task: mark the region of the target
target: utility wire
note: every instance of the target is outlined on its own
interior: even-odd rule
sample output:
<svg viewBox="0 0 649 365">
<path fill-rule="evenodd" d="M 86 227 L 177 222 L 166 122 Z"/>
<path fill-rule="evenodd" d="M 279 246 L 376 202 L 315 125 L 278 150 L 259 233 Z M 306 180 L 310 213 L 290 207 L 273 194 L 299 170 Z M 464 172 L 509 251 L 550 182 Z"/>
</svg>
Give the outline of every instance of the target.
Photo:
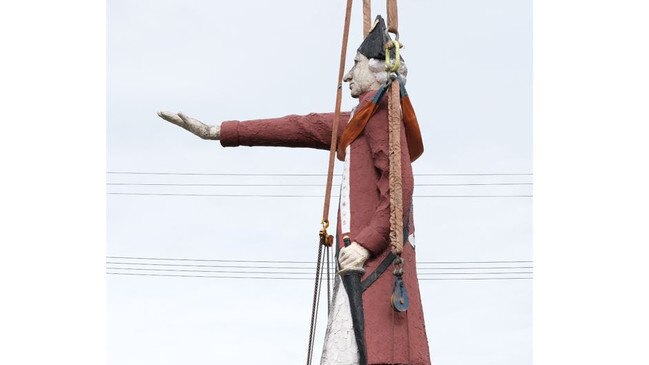
<svg viewBox="0 0 649 365">
<path fill-rule="evenodd" d="M 132 171 L 107 171 L 107 174 L 120 175 L 164 175 L 187 176 L 326 176 L 326 174 L 320 173 L 210 173 L 188 172 L 154 172 Z M 418 174 L 414 174 L 414 176 L 532 176 L 532 173 L 420 173 Z M 333 176 L 341 176 L 339 173 Z"/>
<path fill-rule="evenodd" d="M 146 193 L 124 192 L 109 192 L 108 195 L 137 196 L 174 196 L 197 197 L 247 197 L 270 198 L 322 198 L 325 196 L 319 195 L 292 195 L 270 194 L 209 194 L 187 193 Z M 416 198 L 529 198 L 534 197 L 531 195 L 412 195 Z M 335 198 L 340 196 L 331 195 Z"/>
<path fill-rule="evenodd" d="M 265 269 L 288 270 L 313 270 L 315 267 L 294 267 L 272 266 L 230 266 L 226 265 L 222 266 L 216 265 L 171 265 L 142 263 L 128 263 L 110 262 L 109 265 L 119 265 L 142 266 L 171 267 L 171 268 L 184 267 L 190 267 L 222 269 L 248 269 L 252 270 Z M 477 267 L 423 267 L 419 266 L 418 271 L 424 273 L 427 271 L 442 271 L 465 270 L 501 270 L 524 269 L 533 269 L 533 266 L 511 266 Z M 117 268 L 122 268 L 127 269 L 127 267 L 114 267 Z"/>
<path fill-rule="evenodd" d="M 273 260 L 246 260 L 224 259 L 204 259 L 182 258 L 172 258 L 150 257 L 124 256 L 106 256 L 107 259 L 123 259 L 165 261 L 194 261 L 217 262 L 252 263 L 290 263 L 311 264 L 315 264 L 315 261 L 295 261 Z M 501 260 L 497 261 L 417 261 L 418 264 L 484 264 L 507 263 L 531 263 L 534 261 L 528 260 Z"/>
<path fill-rule="evenodd" d="M 201 259 L 179 258 L 170 258 L 148 257 L 119 256 L 106 256 L 107 259 L 122 259 L 145 260 L 149 260 L 180 261 L 195 261 L 218 262 L 226 262 L 243 263 L 247 262 L 254 263 L 301 263 L 308 264 L 312 263 L 315 264 L 315 261 L 290 261 L 268 260 L 243 260 L 221 259 Z"/>
<path fill-rule="evenodd" d="M 531 263 L 534 261 L 528 260 L 503 260 L 499 261 L 417 261 L 418 264 L 489 264 L 510 263 Z"/>
<path fill-rule="evenodd" d="M 194 264 L 175 264 L 153 263 L 116 262 L 114 261 L 110 261 L 105 264 L 112 265 L 150 266 L 177 267 L 195 267 L 206 268 L 249 269 L 267 269 L 312 270 L 314 267 L 277 266 L 263 266 L 241 265 L 216 265 Z M 457 270 L 500 269 L 530 269 L 534 267 L 530 266 L 498 266 L 486 267 L 456 267 L 455 268 L 449 267 L 420 267 L 420 269 L 433 270 Z"/>
<path fill-rule="evenodd" d="M 294 272 L 272 271 L 240 271 L 218 270 L 206 270 L 184 269 L 167 269 L 145 268 L 134 268 L 112 267 L 107 267 L 108 270 L 119 270 L 142 271 L 151 271 L 174 272 L 190 272 L 194 273 L 196 272 L 203 273 L 250 274 L 271 274 L 294 275 L 309 275 L 313 273 L 309 272 Z M 507 272 L 458 272 L 446 273 L 424 272 L 418 272 L 417 275 L 492 275 L 515 274 L 531 274 L 534 272 L 528 271 L 509 271 Z"/>
<path fill-rule="evenodd" d="M 253 279 L 284 280 L 315 280 L 312 278 L 279 277 L 263 277 L 249 276 L 245 277 L 229 276 L 192 275 L 161 274 L 145 273 L 127 273 L 107 272 L 108 275 L 142 276 L 172 277 L 201 278 L 235 279 Z M 469 281 L 476 280 L 474 281 L 485 280 L 531 280 L 533 277 L 494 277 L 492 278 L 420 278 L 419 281 Z"/>
<path fill-rule="evenodd" d="M 265 183 L 255 184 L 232 184 L 210 183 L 134 183 L 112 182 L 108 182 L 107 185 L 112 186 L 163 186 L 186 187 L 324 187 L 324 184 L 269 184 Z M 528 182 L 506 182 L 502 183 L 429 183 L 418 183 L 414 185 L 415 187 L 420 186 L 520 186 L 531 185 L 534 183 Z"/>
<path fill-rule="evenodd" d="M 222 274 L 270 274 L 293 275 L 310 275 L 314 273 L 307 271 L 293 271 L 295 272 L 287 271 L 241 271 L 219 270 L 200 270 L 192 269 L 194 270 L 180 269 L 162 269 L 140 268 L 136 268 L 120 267 L 110 266 L 105 269 L 110 270 L 123 270 L 146 271 L 168 271 L 191 272 L 212 272 Z"/>
<path fill-rule="evenodd" d="M 105 262 L 109 265 L 117 264 L 128 265 L 158 266 L 181 267 L 200 267 L 223 268 L 241 268 L 245 269 L 248 268 L 271 269 L 297 269 L 310 270 L 314 268 L 310 267 L 302 267 L 280 266 L 251 266 L 229 265 L 214 265 L 192 264 L 174 264 L 152 263 L 124 263 L 109 261 L 111 262 Z"/>
</svg>

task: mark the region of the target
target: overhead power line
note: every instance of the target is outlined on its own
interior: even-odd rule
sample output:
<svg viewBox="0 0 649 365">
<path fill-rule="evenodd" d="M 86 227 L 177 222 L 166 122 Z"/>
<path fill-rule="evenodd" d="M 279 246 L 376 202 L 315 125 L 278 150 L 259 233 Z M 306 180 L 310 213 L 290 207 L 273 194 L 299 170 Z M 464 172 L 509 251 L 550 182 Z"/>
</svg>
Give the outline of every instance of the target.
<svg viewBox="0 0 649 365">
<path fill-rule="evenodd" d="M 322 198 L 325 196 L 319 195 L 294 195 L 272 194 L 210 194 L 188 193 L 147 193 L 125 192 L 109 192 L 108 195 L 137 196 L 173 196 L 196 197 L 245 197 L 268 198 Z M 412 195 L 416 198 L 530 198 L 534 196 L 528 195 L 521 194 L 523 195 Z M 332 195 L 334 198 L 339 196 Z"/>
<path fill-rule="evenodd" d="M 212 173 L 190 172 L 155 172 L 133 171 L 107 171 L 107 174 L 120 175 L 165 175 L 188 176 L 327 176 L 323 173 Z M 420 173 L 413 175 L 417 176 L 532 176 L 532 173 Z M 336 174 L 335 176 L 340 176 L 340 174 Z"/>
<path fill-rule="evenodd" d="M 196 267 L 219 268 L 233 268 L 246 269 L 250 268 L 265 269 L 291 269 L 298 270 L 296 269 L 310 270 L 314 268 L 310 267 L 305 267 L 283 266 L 267 266 L 263 265 L 261 266 L 239 265 L 217 265 L 195 264 L 175 264 L 153 263 L 134 263 L 130 262 L 126 263 L 120 262 L 110 261 L 105 264 L 112 265 L 118 264 L 127 265 L 157 266 L 178 267 Z"/>
<path fill-rule="evenodd" d="M 132 268 L 116 267 L 107 267 L 108 270 L 144 271 L 167 272 L 179 272 L 202 273 L 238 274 L 271 274 L 294 275 L 310 275 L 315 273 L 302 271 L 297 272 L 283 271 L 241 271 L 219 270 L 203 270 L 189 269 L 141 268 Z M 418 272 L 417 275 L 495 275 L 518 274 L 532 274 L 532 271 L 506 271 L 502 272 L 441 272 L 443 273 L 435 272 Z"/>
<path fill-rule="evenodd" d="M 125 262 L 109 261 L 105 264 L 112 265 L 150 266 L 175 267 L 194 267 L 207 268 L 250 269 L 268 269 L 301 270 L 311 270 L 315 267 L 293 266 L 268 266 L 264 265 L 260 266 L 256 265 L 225 265 L 193 264 L 176 264 L 154 263 L 147 262 L 143 263 Z M 448 270 L 495 269 L 530 269 L 534 267 L 530 266 L 495 266 L 487 267 L 483 266 L 481 267 L 421 267 L 421 269 L 432 270 Z"/>
<path fill-rule="evenodd" d="M 185 258 L 170 258 L 154 257 L 132 256 L 106 256 L 107 259 L 118 259 L 141 260 L 166 261 L 191 261 L 214 262 L 249 263 L 276 263 L 285 264 L 289 263 L 302 264 L 315 264 L 315 261 L 266 260 L 250 260 L 228 259 L 207 259 Z M 417 261 L 418 264 L 488 264 L 511 263 L 532 263 L 532 260 L 491 260 L 489 261 Z"/>
<path fill-rule="evenodd" d="M 196 183 L 139 183 L 117 182 L 108 182 L 107 185 L 112 186 L 163 186 L 186 187 L 325 187 L 325 184 L 270 184 L 266 183 L 248 184 Z M 534 184 L 530 182 L 504 182 L 502 183 L 417 183 L 413 186 L 425 186 L 429 187 L 434 186 L 438 187 L 445 186 L 528 186 Z"/>
<path fill-rule="evenodd" d="M 258 263 L 307 263 L 305 264 L 314 263 L 315 265 L 315 261 L 300 261 L 260 260 L 244 260 L 222 259 L 203 259 L 181 258 L 171 258 L 149 257 L 120 256 L 106 256 L 107 259 L 122 259 L 145 260 L 149 260 L 180 261 L 196 261 L 219 262 L 238 262 L 245 263 L 243 262 Z"/>
<path fill-rule="evenodd" d="M 219 270 L 208 270 L 186 269 L 172 269 L 144 268 L 128 268 L 120 267 L 110 266 L 106 268 L 109 270 L 121 270 L 144 271 L 153 271 L 176 272 L 212 273 L 229 274 L 271 274 L 294 275 L 307 275 L 314 274 L 314 272 L 300 271 L 295 272 L 285 271 L 241 271 Z"/>
<path fill-rule="evenodd" d="M 119 262 L 111 261 L 105 263 L 108 265 L 120 265 L 143 266 L 181 267 L 204 267 L 224 269 L 269 269 L 292 270 L 313 270 L 315 267 L 293 266 L 263 266 L 241 265 L 214 265 L 192 264 L 163 264 L 147 262 L 142 263 L 126 262 Z M 426 266 L 418 268 L 422 270 L 478 270 L 511 269 L 532 269 L 532 266 L 495 266 L 487 267 L 483 266 L 473 267 L 424 267 Z"/>
<path fill-rule="evenodd" d="M 107 256 L 107 275 L 135 276 L 199 278 L 226 279 L 277 280 L 314 280 L 314 261 L 300 260 L 251 260 L 229 259 L 210 259 L 134 256 Z M 531 260 L 490 260 L 462 261 L 442 260 L 438 261 L 419 261 L 417 271 L 418 279 L 422 281 L 432 281 L 436 280 L 449 281 L 517 280 L 532 280 L 533 268 Z"/>
<path fill-rule="evenodd" d="M 265 276 L 248 276 L 244 277 L 238 276 L 222 276 L 200 275 L 188 275 L 166 274 L 142 273 L 127 273 L 107 272 L 108 275 L 140 276 L 174 277 L 195 278 L 233 279 L 277 280 L 314 280 L 314 278 L 277 277 Z M 488 278 L 420 278 L 419 281 L 465 281 L 510 280 L 531 280 L 533 277 L 490 277 Z"/>
</svg>

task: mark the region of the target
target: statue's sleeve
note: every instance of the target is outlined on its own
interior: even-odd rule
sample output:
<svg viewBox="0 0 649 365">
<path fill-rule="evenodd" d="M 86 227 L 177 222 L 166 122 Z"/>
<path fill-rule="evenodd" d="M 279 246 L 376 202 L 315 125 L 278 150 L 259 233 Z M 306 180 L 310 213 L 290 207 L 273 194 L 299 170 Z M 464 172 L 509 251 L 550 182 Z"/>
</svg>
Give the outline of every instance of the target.
<svg viewBox="0 0 649 365">
<path fill-rule="evenodd" d="M 377 177 L 376 188 L 379 193 L 379 202 L 369 223 L 354 236 L 349 237 L 370 251 L 372 255 L 380 255 L 389 245 L 390 219 L 389 165 L 389 140 L 387 128 L 387 110 L 383 109 L 378 111 L 368 123 L 363 133 L 366 135 L 372 156 L 373 164 Z M 414 187 L 414 183 L 405 134 L 403 127 L 401 132 L 402 172 L 402 198 L 404 218 L 409 214 Z"/>
<path fill-rule="evenodd" d="M 291 115 L 279 118 L 244 121 L 226 121 L 221 124 L 220 135 L 221 144 L 225 147 L 248 146 L 265 146 L 298 147 L 324 149 L 330 149 L 334 113 L 312 113 L 307 115 Z M 341 112 L 339 122 L 338 133 L 339 137 L 350 116 L 350 112 Z"/>
</svg>

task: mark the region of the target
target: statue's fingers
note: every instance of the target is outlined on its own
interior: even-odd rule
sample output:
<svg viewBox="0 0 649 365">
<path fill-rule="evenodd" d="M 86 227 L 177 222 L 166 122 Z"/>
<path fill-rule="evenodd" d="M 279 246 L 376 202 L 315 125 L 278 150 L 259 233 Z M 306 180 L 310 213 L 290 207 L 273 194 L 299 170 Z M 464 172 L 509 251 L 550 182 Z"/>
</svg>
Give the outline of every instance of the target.
<svg viewBox="0 0 649 365">
<path fill-rule="evenodd" d="M 185 124 L 189 125 L 193 125 L 195 126 L 204 124 L 197 120 L 189 117 L 185 115 L 181 112 L 179 112 L 178 115 L 182 120 Z"/>
<path fill-rule="evenodd" d="M 351 257 L 347 256 L 343 256 L 339 258 L 339 263 L 342 267 L 346 267 L 351 265 L 352 263 L 353 265 L 353 260 Z"/>
<path fill-rule="evenodd" d="M 157 114 L 160 117 L 168 121 L 171 121 L 178 117 L 175 115 L 177 114 L 167 111 L 158 111 Z"/>
<path fill-rule="evenodd" d="M 204 139 L 214 139 L 210 137 L 210 127 L 202 122 L 196 119 L 187 116 L 180 112 L 178 114 L 181 119 L 182 119 L 186 126 L 185 128 L 195 134 Z"/>
<path fill-rule="evenodd" d="M 182 127 L 185 124 L 183 120 L 175 113 L 170 112 L 166 111 L 161 111 L 157 112 L 158 116 L 167 121 Z"/>
<path fill-rule="evenodd" d="M 347 266 L 346 265 L 346 261 L 343 257 L 339 257 L 338 262 L 341 267 Z"/>
</svg>

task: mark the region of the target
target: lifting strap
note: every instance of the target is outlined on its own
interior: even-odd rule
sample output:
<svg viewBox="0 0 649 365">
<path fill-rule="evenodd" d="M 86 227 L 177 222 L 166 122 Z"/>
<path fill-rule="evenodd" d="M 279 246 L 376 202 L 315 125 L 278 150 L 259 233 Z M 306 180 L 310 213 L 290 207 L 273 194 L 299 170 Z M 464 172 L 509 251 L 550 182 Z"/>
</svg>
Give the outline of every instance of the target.
<svg viewBox="0 0 649 365">
<path fill-rule="evenodd" d="M 387 25 L 388 31 L 396 35 L 396 39 L 398 40 L 398 19 L 397 0 L 386 0 L 387 18 Z"/>
<path fill-rule="evenodd" d="M 330 269 L 329 265 L 331 256 L 330 253 L 333 242 L 333 236 L 326 233 L 329 226 L 329 213 L 334 165 L 338 134 L 338 129 L 342 97 L 342 84 L 344 72 L 352 6 L 353 0 L 347 0 L 340 59 L 337 84 L 336 101 L 333 120 L 331 142 L 328 166 L 327 180 L 322 218 L 321 222 L 322 226 L 319 233 L 318 256 L 316 266 L 316 270 L 311 319 L 310 330 L 306 364 L 310 365 L 312 361 L 314 343 L 320 292 L 321 271 L 323 270 L 322 259 L 326 255 L 327 261 L 327 291 L 328 305 L 330 305 Z M 326 247 L 326 253 L 323 254 L 323 246 Z"/>
<path fill-rule="evenodd" d="M 329 223 L 329 213 L 331 193 L 335 155 L 337 147 L 338 129 L 342 97 L 342 83 L 344 72 L 350 22 L 351 14 L 352 0 L 347 0 L 347 4 L 342 43 L 337 84 L 336 101 L 334 112 L 329 158 L 326 188 L 325 195 L 322 219 L 322 224 L 325 230 Z"/>
<path fill-rule="evenodd" d="M 363 0 L 363 39 L 367 37 L 367 36 L 371 30 L 372 25 L 371 12 L 371 0 Z"/>
</svg>

